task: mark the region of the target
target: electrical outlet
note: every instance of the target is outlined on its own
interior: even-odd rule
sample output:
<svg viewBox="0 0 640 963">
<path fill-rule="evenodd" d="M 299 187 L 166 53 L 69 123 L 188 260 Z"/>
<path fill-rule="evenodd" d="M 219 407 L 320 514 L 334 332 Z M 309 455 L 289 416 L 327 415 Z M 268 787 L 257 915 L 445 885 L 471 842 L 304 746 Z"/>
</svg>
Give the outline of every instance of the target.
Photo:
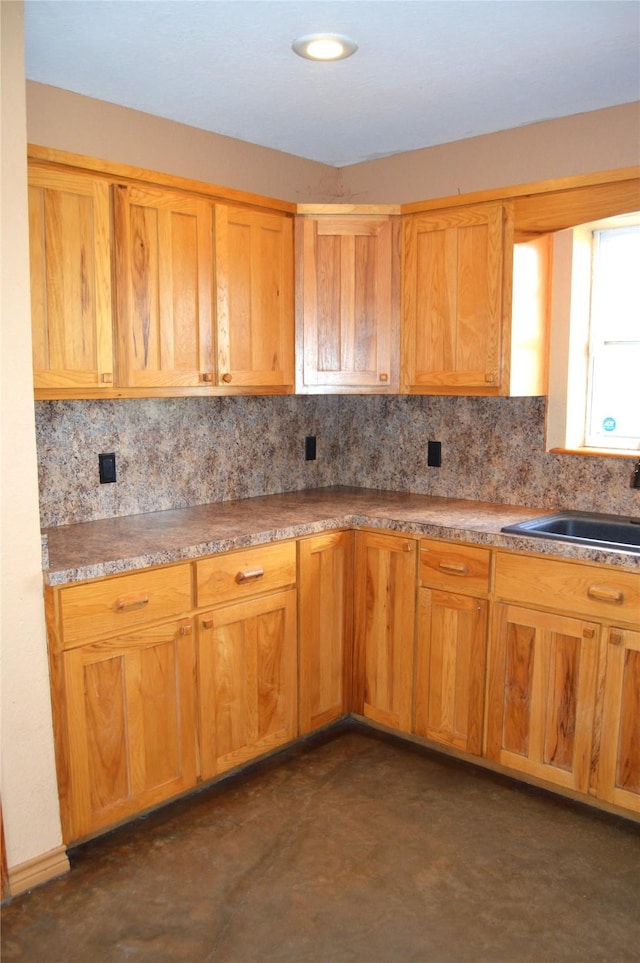
<svg viewBox="0 0 640 963">
<path fill-rule="evenodd" d="M 99 478 L 101 484 L 116 482 L 116 456 L 114 452 L 110 453 L 99 453 Z"/>
<path fill-rule="evenodd" d="M 428 441 L 427 460 L 427 465 L 430 467 L 441 467 L 441 442 L 437 441 Z"/>
<path fill-rule="evenodd" d="M 316 460 L 316 436 L 305 436 L 305 460 L 308 461 Z"/>
</svg>

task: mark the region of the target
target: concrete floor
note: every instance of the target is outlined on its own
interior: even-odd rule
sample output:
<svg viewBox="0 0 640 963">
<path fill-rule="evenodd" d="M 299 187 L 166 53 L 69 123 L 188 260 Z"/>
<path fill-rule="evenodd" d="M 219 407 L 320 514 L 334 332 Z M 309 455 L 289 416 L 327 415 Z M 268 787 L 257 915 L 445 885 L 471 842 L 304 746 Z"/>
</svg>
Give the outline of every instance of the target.
<svg viewBox="0 0 640 963">
<path fill-rule="evenodd" d="M 3 906 L 1 959 L 44 963 L 110 963 L 116 961 L 211 963 L 480 963 L 562 963 L 636 963 L 640 958 L 640 827 L 356 726 L 334 731 L 70 852 L 72 872 Z"/>
</svg>

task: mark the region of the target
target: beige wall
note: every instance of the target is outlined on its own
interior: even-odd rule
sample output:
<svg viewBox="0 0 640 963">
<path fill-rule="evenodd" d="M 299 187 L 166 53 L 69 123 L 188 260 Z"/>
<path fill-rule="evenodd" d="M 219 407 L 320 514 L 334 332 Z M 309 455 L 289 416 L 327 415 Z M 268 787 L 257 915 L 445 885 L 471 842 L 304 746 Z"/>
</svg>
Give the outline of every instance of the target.
<svg viewBox="0 0 640 963">
<path fill-rule="evenodd" d="M 640 161 L 640 105 L 636 103 L 563 118 L 393 156 L 338 169 L 179 124 L 41 84 L 27 82 L 28 140 L 33 143 L 180 175 L 295 202 L 403 203 L 635 165 Z"/>
<path fill-rule="evenodd" d="M 294 202 L 331 201 L 337 190 L 339 172 L 332 167 L 202 130 L 42 84 L 27 81 L 27 105 L 28 139 L 31 143 L 137 166 Z"/>
<path fill-rule="evenodd" d="M 61 845 L 61 836 L 55 774 L 43 605 L 33 396 L 32 392 L 26 177 L 26 121 L 24 87 L 22 3 L 0 3 L 2 149 L 1 154 L 1 226 L 2 230 L 0 320 L 1 408 L 0 435 L 1 537 L 0 628 L 2 755 L 1 787 L 9 869 Z"/>
<path fill-rule="evenodd" d="M 350 166 L 341 170 L 341 188 L 345 200 L 352 198 L 354 202 L 407 203 L 428 198 L 452 196 L 476 191 L 637 165 L 640 161 L 640 103 L 629 104 L 540 123 Z"/>
</svg>

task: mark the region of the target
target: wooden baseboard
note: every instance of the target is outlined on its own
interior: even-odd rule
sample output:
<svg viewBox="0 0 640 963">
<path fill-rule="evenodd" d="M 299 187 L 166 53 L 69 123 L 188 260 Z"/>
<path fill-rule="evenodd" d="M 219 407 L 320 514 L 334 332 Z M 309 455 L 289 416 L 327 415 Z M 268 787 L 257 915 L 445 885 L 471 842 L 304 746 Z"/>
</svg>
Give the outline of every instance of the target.
<svg viewBox="0 0 640 963">
<path fill-rule="evenodd" d="M 51 850 L 21 864 L 9 869 L 9 892 L 12 897 L 16 896 L 69 871 L 70 867 L 65 846 L 60 846 L 55 849 Z"/>
</svg>

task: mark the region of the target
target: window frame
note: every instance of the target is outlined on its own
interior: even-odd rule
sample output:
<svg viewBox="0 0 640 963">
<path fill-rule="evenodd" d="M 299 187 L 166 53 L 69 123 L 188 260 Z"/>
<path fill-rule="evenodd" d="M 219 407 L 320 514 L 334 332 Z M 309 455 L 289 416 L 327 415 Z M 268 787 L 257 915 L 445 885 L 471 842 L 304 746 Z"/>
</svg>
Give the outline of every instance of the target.
<svg viewBox="0 0 640 963">
<path fill-rule="evenodd" d="M 549 385 L 546 432 L 546 450 L 552 453 L 564 453 L 635 459 L 640 455 L 640 442 L 634 447 L 597 446 L 587 443 L 587 414 L 590 371 L 590 311 L 592 283 L 594 232 L 613 228 L 640 224 L 640 211 L 595 221 L 554 234 L 553 269 L 549 363 Z"/>
</svg>

